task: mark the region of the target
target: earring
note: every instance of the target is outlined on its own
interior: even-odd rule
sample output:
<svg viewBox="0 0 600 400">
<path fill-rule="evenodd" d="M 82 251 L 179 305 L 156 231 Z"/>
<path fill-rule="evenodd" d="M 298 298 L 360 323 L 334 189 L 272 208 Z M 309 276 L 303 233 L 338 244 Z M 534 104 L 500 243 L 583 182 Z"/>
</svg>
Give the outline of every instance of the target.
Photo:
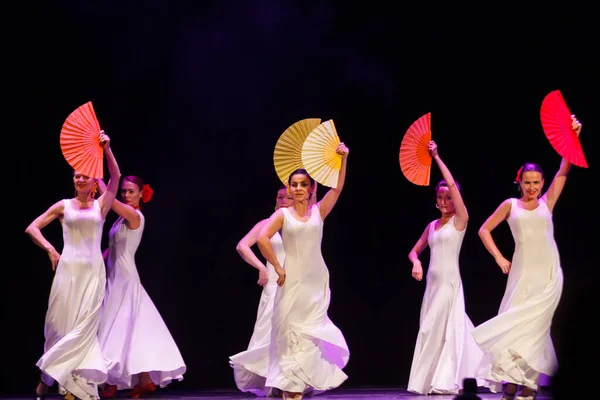
<svg viewBox="0 0 600 400">
<path fill-rule="evenodd" d="M 439 205 L 437 204 L 434 206 L 438 209 L 439 209 Z"/>
</svg>

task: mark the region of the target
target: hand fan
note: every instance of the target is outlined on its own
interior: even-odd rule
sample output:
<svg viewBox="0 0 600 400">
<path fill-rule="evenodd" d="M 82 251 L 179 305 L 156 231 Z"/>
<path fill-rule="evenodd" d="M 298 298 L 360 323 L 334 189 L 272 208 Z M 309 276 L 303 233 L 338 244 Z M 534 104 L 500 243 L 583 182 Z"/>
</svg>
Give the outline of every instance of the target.
<svg viewBox="0 0 600 400">
<path fill-rule="evenodd" d="M 60 135 L 60 146 L 64 157 L 71 167 L 85 175 L 96 178 L 103 179 L 103 148 L 99 142 L 99 134 L 101 130 L 99 123 L 97 119 L 91 102 L 87 102 L 72 112 L 65 121 L 62 127 Z"/>
<path fill-rule="evenodd" d="M 428 186 L 430 182 L 430 175 L 432 159 L 428 149 L 428 144 L 432 137 L 431 130 L 431 113 L 427 113 L 419 118 L 409 127 L 402 140 L 399 152 L 399 161 L 401 169 L 406 178 L 414 184 L 422 186 Z"/>
<path fill-rule="evenodd" d="M 338 177 L 342 162 L 342 156 L 335 151 L 340 142 L 333 120 L 329 120 L 322 123 L 318 126 L 309 134 L 304 143 L 302 150 L 302 163 L 309 174 L 314 180 L 323 185 L 333 188 L 337 188 Z"/>
<path fill-rule="evenodd" d="M 588 167 L 577 133 L 572 128 L 571 113 L 568 108 L 560 91 L 556 90 L 547 94 L 542 103 L 540 114 L 543 130 L 552 147 L 554 148 L 556 152 L 572 164 L 585 168 Z"/>
<path fill-rule="evenodd" d="M 273 159 L 276 172 L 281 182 L 287 185 L 290 174 L 297 169 L 303 168 L 301 152 L 302 152 L 302 147 L 307 136 L 320 124 L 321 120 L 317 118 L 307 118 L 299 121 L 290 126 L 282 133 L 277 142 L 275 147 Z"/>
</svg>

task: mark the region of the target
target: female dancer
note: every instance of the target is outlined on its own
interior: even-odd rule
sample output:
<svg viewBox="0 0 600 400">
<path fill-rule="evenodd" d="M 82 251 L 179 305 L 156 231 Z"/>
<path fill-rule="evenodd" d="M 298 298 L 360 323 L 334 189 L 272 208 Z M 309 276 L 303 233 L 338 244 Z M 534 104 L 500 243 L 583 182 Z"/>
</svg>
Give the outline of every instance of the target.
<svg viewBox="0 0 600 400">
<path fill-rule="evenodd" d="M 264 387 L 268 369 L 268 351 L 271 335 L 271 319 L 273 312 L 273 306 L 277 284 L 277 276 L 272 265 L 268 261 L 266 266 L 259 260 L 251 249 L 256 242 L 256 238 L 268 219 L 263 219 L 254 226 L 239 242 L 236 249 L 244 260 L 258 270 L 259 274 L 258 282 L 263 288 L 260 300 L 253 334 L 250 340 L 247 350 L 230 357 L 230 364 L 234 370 L 234 377 L 237 387 L 244 392 L 251 392 L 259 396 L 268 395 L 270 391 Z M 282 185 L 277 192 L 275 211 L 282 207 L 289 207 L 292 203 L 292 196 L 288 193 L 287 186 Z M 283 264 L 285 257 L 281 236 L 278 231 L 271 239 L 271 243 L 276 254 L 278 261 Z"/>
<path fill-rule="evenodd" d="M 99 140 L 104 149 L 110 178 L 107 190 L 96 200 L 97 180 L 84 175 L 79 171 L 74 171 L 73 180 L 77 196 L 59 201 L 38 217 L 27 227 L 26 232 L 36 244 L 47 251 L 55 274 L 51 289 L 44 331 L 45 335 L 44 354 L 37 363 L 42 372 L 42 378 L 36 389 L 36 399 L 44 399 L 49 387 L 57 380 L 60 393 L 67 399 L 73 400 L 74 396 L 83 400 L 98 398 L 97 385 L 106 380 L 106 366 L 97 337 L 106 279 L 101 247 L 102 232 L 106 216 L 111 207 L 118 189 L 120 171 L 110 146 L 110 139 L 102 130 L 99 134 Z M 61 221 L 63 232 L 63 250 L 61 255 L 44 236 L 40 230 L 57 218 Z"/>
<path fill-rule="evenodd" d="M 478 326 L 472 333 L 479 346 L 484 350 L 485 354 L 477 374 L 487 381 L 486 385 L 493 391 L 499 391 L 503 381 L 507 382 L 501 399 L 514 400 L 519 385 L 524 387 L 517 399 L 534 400 L 537 394 L 538 380 L 541 374 L 552 376 L 557 368 L 557 361 L 550 333 L 551 323 L 562 293 L 563 277 L 558 250 L 554 239 L 552 213 L 555 205 L 565 185 L 570 163 L 563 158 L 559 169 L 545 194 L 541 195 L 544 184 L 543 170 L 535 163 L 527 163 L 518 171 L 517 180 L 522 197 L 505 200 L 480 228 L 479 235 L 483 243 L 503 272 L 508 275 L 507 285 L 497 316 Z M 515 241 L 515 246 L 512 262 L 504 258 L 492 239 L 491 231 L 503 221 L 507 220 Z M 572 115 L 572 126 L 578 136 L 581 130 L 581 123 Z"/>
<path fill-rule="evenodd" d="M 420 325 L 411 368 L 408 386 L 409 391 L 422 394 L 458 393 L 462 386 L 464 378 L 473 376 L 483 354 L 473 339 L 470 332 L 474 327 L 465 310 L 464 296 L 459 267 L 459 255 L 469 217 L 466 207 L 461 196 L 459 186 L 454 180 L 449 170 L 438 154 L 437 145 L 432 140 L 428 146 L 431 154 L 441 171 L 444 179 L 436 187 L 437 202 L 436 207 L 442 212 L 440 218 L 430 222 L 407 258 L 413 263 L 412 276 L 420 282 L 423 276 L 423 270 L 418 255 L 429 245 L 431 253 L 426 288 L 421 308 Z"/>
<path fill-rule="evenodd" d="M 102 398 L 114 398 L 117 390 L 134 388 L 128 397 L 139 398 L 142 394 L 153 392 L 157 385 L 164 387 L 174 379 L 182 381 L 186 368 L 178 348 L 158 311 L 141 283 L 135 262 L 135 254 L 141 241 L 145 225 L 145 218 L 141 211 L 140 202 L 149 202 L 153 192 L 149 186 L 144 184 L 141 179 L 135 176 L 125 176 L 121 185 L 121 195 L 123 202 L 115 200 L 111 209 L 119 215 L 109 233 L 109 246 L 105 253 L 107 257 L 107 288 L 98 335 L 104 356 L 109 362 L 107 383 L 101 394 Z M 99 181 L 100 191 L 104 190 L 103 182 Z"/>
<path fill-rule="evenodd" d="M 321 253 L 321 245 L 323 222 L 336 203 L 343 188 L 345 179 L 348 148 L 341 142 L 335 151 L 343 157 L 336 188 L 330 189 L 317 204 L 310 206 L 309 200 L 314 189 L 314 181 L 304 169 L 293 171 L 288 181 L 293 197 L 293 206 L 277 210 L 264 225 L 257 240 L 261 253 L 273 265 L 279 279 L 273 314 L 269 365 L 266 386 L 281 389 L 284 399 L 301 399 L 305 391 L 312 389 L 316 393 L 335 388 L 348 378 L 342 370 L 349 360 L 349 350 L 341 331 L 332 323 L 327 314 L 330 301 L 329 274 Z M 280 229 L 286 255 L 285 270 L 278 260 L 270 240 Z"/>
</svg>

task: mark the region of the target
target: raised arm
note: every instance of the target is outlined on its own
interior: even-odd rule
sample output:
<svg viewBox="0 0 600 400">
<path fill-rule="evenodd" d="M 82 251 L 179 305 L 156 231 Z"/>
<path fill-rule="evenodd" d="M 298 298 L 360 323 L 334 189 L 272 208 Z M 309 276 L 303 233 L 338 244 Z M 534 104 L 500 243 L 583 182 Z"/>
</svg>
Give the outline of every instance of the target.
<svg viewBox="0 0 600 400">
<path fill-rule="evenodd" d="M 563 157 L 559 169 L 546 192 L 542 197 L 542 199 L 546 204 L 551 213 L 555 205 L 563 190 L 566 183 L 567 175 L 570 170 L 571 164 Z M 572 122 L 572 128 L 576 133 L 578 137 L 582 128 L 582 124 L 573 115 L 571 116 Z"/>
<path fill-rule="evenodd" d="M 337 147 L 336 152 L 342 156 L 342 162 L 338 177 L 337 187 L 329 189 L 322 199 L 317 204 L 323 221 L 331 211 L 337 202 L 338 198 L 342 191 L 344 185 L 346 173 L 347 158 L 349 153 L 349 150 L 342 141 Z"/>
<path fill-rule="evenodd" d="M 283 285 L 285 278 L 285 272 L 278 260 L 275 252 L 270 241 L 274 234 L 282 228 L 284 220 L 283 209 L 277 209 L 264 224 L 261 228 L 256 241 L 261 253 L 266 260 L 274 266 L 275 272 L 280 276 L 277 282 L 279 286 Z"/>
<path fill-rule="evenodd" d="M 429 141 L 429 150 L 433 158 L 436 162 L 448 187 L 450 196 L 454 205 L 455 211 L 455 226 L 458 231 L 463 231 L 466 227 L 469 217 L 467 210 L 458 187 L 449 169 L 441 159 L 438 153 L 438 148 L 434 141 Z"/>
<path fill-rule="evenodd" d="M 478 233 L 485 247 L 494 258 L 503 273 L 507 274 L 510 270 L 511 264 L 501 253 L 497 247 L 492 237 L 491 232 L 503 221 L 509 217 L 511 209 L 511 200 L 507 198 L 484 223 L 479 229 Z"/>
<path fill-rule="evenodd" d="M 251 248 L 257 241 L 258 236 L 262 228 L 267 220 L 265 219 L 257 223 L 238 243 L 236 247 L 236 250 L 242 258 L 246 262 L 258 270 L 259 276 L 258 284 L 262 286 L 268 282 L 268 274 L 266 266 L 260 261 Z"/>
<path fill-rule="evenodd" d="M 134 230 L 140 227 L 141 222 L 141 218 L 139 214 L 136 209 L 129 205 L 122 202 L 115 198 L 113 201 L 111 209 L 121 217 L 126 220 L 128 228 Z M 97 179 L 99 193 L 102 195 L 107 191 L 107 186 L 102 179 Z"/>
<path fill-rule="evenodd" d="M 425 229 L 421 236 L 413 248 L 409 253 L 408 258 L 413 264 L 412 275 L 416 280 L 421 281 L 423 277 L 422 265 L 418 257 L 423 250 L 428 246 L 428 238 L 430 226 L 432 224 L 428 224 Z"/>
<path fill-rule="evenodd" d="M 106 218 L 107 213 L 111 208 L 116 196 L 118 190 L 120 178 L 121 176 L 119 168 L 110 146 L 110 138 L 102 130 L 99 135 L 99 139 L 104 149 L 104 153 L 106 157 L 108 169 L 110 177 L 106 190 L 98 199 L 101 209 L 103 218 Z"/>
<path fill-rule="evenodd" d="M 46 211 L 38 217 L 26 228 L 25 233 L 28 234 L 32 241 L 47 252 L 51 262 L 53 271 L 56 267 L 60 258 L 60 254 L 55 249 L 53 245 L 45 238 L 41 232 L 42 229 L 55 219 L 62 218 L 64 211 L 64 204 L 62 200 L 53 205 Z"/>
</svg>

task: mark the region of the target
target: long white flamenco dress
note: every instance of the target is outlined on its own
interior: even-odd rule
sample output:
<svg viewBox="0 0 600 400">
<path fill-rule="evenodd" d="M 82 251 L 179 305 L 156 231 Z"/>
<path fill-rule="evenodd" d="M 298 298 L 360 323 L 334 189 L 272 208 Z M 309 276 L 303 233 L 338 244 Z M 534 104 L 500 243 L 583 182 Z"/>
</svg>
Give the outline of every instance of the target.
<svg viewBox="0 0 600 400">
<path fill-rule="evenodd" d="M 241 352 L 230 357 L 230 364 L 234 372 L 234 379 L 239 390 L 253 393 L 258 396 L 266 396 L 270 391 L 265 386 L 269 365 L 269 347 L 271 339 L 271 323 L 278 276 L 275 272 L 273 265 L 267 262 L 268 282 L 263 288 L 258 308 L 254 330 L 246 351 Z M 285 254 L 281 234 L 277 233 L 270 240 L 279 263 L 284 266 Z"/>
<path fill-rule="evenodd" d="M 64 395 L 68 391 L 78 398 L 84 400 L 98 399 L 98 385 L 106 380 L 106 365 L 98 342 L 97 335 L 106 279 L 101 247 L 101 241 L 104 221 L 98 201 L 94 201 L 91 208 L 82 210 L 74 208 L 70 199 L 64 199 L 64 215 L 61 221 L 63 230 L 63 248 L 51 289 L 45 323 L 45 337 L 44 354 L 36 364 L 42 371 L 42 381 L 50 387 L 57 380 L 60 393 Z"/>
<path fill-rule="evenodd" d="M 269 368 L 265 386 L 291 392 L 304 392 L 312 389 L 315 394 L 338 387 L 348 378 L 342 370 L 349 360 L 349 350 L 342 332 L 332 323 L 327 314 L 330 302 L 329 273 L 321 253 L 321 246 L 323 223 L 318 206 L 312 205 L 310 219 L 304 223 L 295 219 L 287 208 L 283 208 L 284 220 L 282 233 L 285 255 L 286 282 L 277 289 L 273 313 Z"/>
<path fill-rule="evenodd" d="M 487 380 L 486 385 L 494 392 L 501 391 L 502 380 L 536 389 L 541 375 L 552 376 L 559 366 L 550 334 L 552 320 L 561 296 L 563 284 L 563 278 L 559 254 L 554 237 L 552 215 L 544 201 L 539 200 L 539 206 L 533 210 L 527 210 L 519 207 L 517 199 L 511 199 L 511 209 L 508 221 L 515 243 L 515 248 L 506 288 L 497 316 L 478 326 L 472 333 L 476 341 L 485 352 L 485 356 L 477 372 L 477 376 Z"/>
<path fill-rule="evenodd" d="M 116 385 L 118 390 L 132 388 L 138 383 L 138 373 L 148 372 L 152 381 L 160 387 L 165 387 L 174 380 L 183 380 L 183 375 L 186 371 L 186 366 L 175 342 L 159 312 L 141 283 L 135 261 L 135 254 L 141 241 L 145 223 L 144 215 L 137 209 L 141 221 L 139 227 L 134 230 L 128 228 L 123 217 L 116 220 L 109 233 L 109 254 L 107 263 L 108 281 L 102 317 L 98 334 L 104 356 L 109 364 L 107 384 Z"/>
<path fill-rule="evenodd" d="M 429 227 L 428 244 L 430 248 L 430 261 L 426 278 L 426 287 L 421 308 L 420 325 L 414 352 L 407 391 L 423 394 L 457 394 L 462 387 L 464 378 L 473 376 L 483 354 L 471 335 L 473 324 L 466 313 L 463 289 L 459 267 L 459 255 L 466 229 L 458 231 L 455 226 L 455 218 L 453 217 L 437 231 L 435 230 L 436 221 L 431 222 Z M 484 382 L 478 382 L 481 387 Z"/>
</svg>

